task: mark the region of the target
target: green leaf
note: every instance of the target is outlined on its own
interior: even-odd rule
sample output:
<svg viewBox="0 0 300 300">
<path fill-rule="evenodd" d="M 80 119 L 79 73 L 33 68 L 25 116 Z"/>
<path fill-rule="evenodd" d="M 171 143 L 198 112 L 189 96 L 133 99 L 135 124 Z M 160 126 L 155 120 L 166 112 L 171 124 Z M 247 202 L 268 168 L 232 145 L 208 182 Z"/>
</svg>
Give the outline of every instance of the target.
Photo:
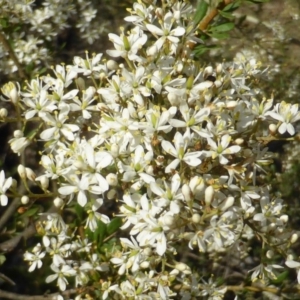
<svg viewBox="0 0 300 300">
<path fill-rule="evenodd" d="M 222 11 L 225 12 L 232 12 L 239 8 L 239 7 L 241 4 L 241 2 L 239 1 L 235 1 L 231 3 L 226 6 L 225 7 Z"/>
<path fill-rule="evenodd" d="M 107 228 L 106 224 L 99 220 L 97 223 L 97 228 L 93 234 L 93 241 L 95 241 L 99 247 L 102 244 L 104 239 L 107 235 Z"/>
<path fill-rule="evenodd" d="M 36 207 L 33 207 L 29 209 L 20 216 L 22 217 L 31 217 L 37 214 L 40 209 L 40 207 L 38 206 L 34 206 Z"/>
<path fill-rule="evenodd" d="M 282 273 L 278 275 L 276 279 L 270 281 L 274 284 L 279 284 L 283 282 L 289 275 L 289 271 L 286 271 L 282 272 Z"/>
<path fill-rule="evenodd" d="M 213 32 L 219 32 L 219 33 L 223 32 L 227 32 L 233 29 L 235 25 L 235 24 L 231 22 L 227 22 L 229 23 L 226 23 L 210 28 L 210 31 Z"/>
<path fill-rule="evenodd" d="M 123 223 L 121 218 L 119 217 L 115 217 L 117 218 L 113 218 L 109 224 L 107 226 L 107 234 L 110 235 L 117 231 L 122 225 Z"/>
<path fill-rule="evenodd" d="M 198 57 L 205 53 L 206 52 L 211 50 L 214 49 L 218 48 L 218 46 L 214 45 L 199 45 L 194 49 L 194 53 L 196 57 Z"/>
<path fill-rule="evenodd" d="M 210 35 L 214 38 L 221 40 L 223 39 L 227 39 L 229 36 L 229 34 L 224 32 L 212 32 Z"/>
<path fill-rule="evenodd" d="M 208 8 L 208 4 L 203 0 L 202 0 L 198 6 L 194 16 L 194 24 L 198 24 L 203 19 L 207 12 Z"/>
<path fill-rule="evenodd" d="M 77 214 L 77 219 L 79 219 L 79 225 L 83 219 L 84 210 L 82 206 L 77 203 L 76 202 L 75 208 L 76 216 Z"/>
<path fill-rule="evenodd" d="M 8 19 L 6 18 L 0 18 L 0 25 L 3 29 L 8 27 Z"/>
<path fill-rule="evenodd" d="M 236 18 L 231 14 L 233 13 L 229 12 L 219 11 L 219 14 L 223 17 L 227 19 L 232 20 Z"/>
</svg>

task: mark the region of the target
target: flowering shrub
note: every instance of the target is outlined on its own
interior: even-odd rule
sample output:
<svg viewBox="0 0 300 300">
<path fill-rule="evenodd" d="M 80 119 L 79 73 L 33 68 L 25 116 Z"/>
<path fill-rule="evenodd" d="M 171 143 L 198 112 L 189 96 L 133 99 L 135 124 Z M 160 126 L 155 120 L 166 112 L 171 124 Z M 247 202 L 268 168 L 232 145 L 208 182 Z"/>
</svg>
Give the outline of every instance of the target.
<svg viewBox="0 0 300 300">
<path fill-rule="evenodd" d="M 296 288 L 276 287 L 276 281 L 286 274 L 285 270 L 291 268 L 297 271 L 300 284 L 300 263 L 289 248 L 297 241 L 298 233 L 289 227 L 289 218 L 285 211 L 286 203 L 268 186 L 265 175 L 272 161 L 273 153 L 268 152 L 268 143 L 275 140 L 294 140 L 295 126 L 300 117 L 297 104 L 291 104 L 265 96 L 260 88 L 261 79 L 267 72 L 254 57 L 239 54 L 233 62 L 220 62 L 216 66 L 194 59 L 193 46 L 204 43 L 199 37 L 205 14 L 214 10 L 219 3 L 208 5 L 202 1 L 203 16 L 195 23 L 195 8 L 187 3 L 169 0 L 160 4 L 155 1 L 137 1 L 125 19 L 131 25 L 129 30 L 121 29 L 121 35 L 109 33 L 114 49 L 107 50 L 110 60 L 101 54 L 87 54 L 84 58 L 76 56 L 72 65 L 56 65 L 51 75 L 31 79 L 22 87 L 17 83 L 9 82 L 2 87 L 3 100 L 11 102 L 16 112 L 9 112 L 4 106 L 0 111 L 1 122 L 16 122 L 18 126 L 9 142 L 11 150 L 22 158 L 18 170 L 24 190 L 20 190 L 15 180 L 0 171 L 0 201 L 2 206 L 12 205 L 23 208 L 25 217 L 33 218 L 40 241 L 24 253 L 24 258 L 29 264 L 29 273 L 50 265 L 45 278 L 46 283 L 55 282 L 59 291 L 51 299 L 220 299 L 227 294 L 238 296 L 247 290 L 259 291 L 275 295 L 296 293 Z M 235 259 L 245 268 L 237 286 L 230 285 L 228 269 L 218 266 L 224 257 Z M 41 165 L 34 170 L 27 165 L 25 156 L 29 149 L 39 149 Z M 260 260 L 252 262 L 253 268 L 246 269 L 253 241 L 260 244 Z M 15 247 L 16 239 L 0 244 L 0 248 L 4 253 Z M 234 1 L 225 1 L 221 9 L 228 14 L 235 10 Z M 214 27 L 211 31 L 220 33 L 225 24 Z"/>
</svg>

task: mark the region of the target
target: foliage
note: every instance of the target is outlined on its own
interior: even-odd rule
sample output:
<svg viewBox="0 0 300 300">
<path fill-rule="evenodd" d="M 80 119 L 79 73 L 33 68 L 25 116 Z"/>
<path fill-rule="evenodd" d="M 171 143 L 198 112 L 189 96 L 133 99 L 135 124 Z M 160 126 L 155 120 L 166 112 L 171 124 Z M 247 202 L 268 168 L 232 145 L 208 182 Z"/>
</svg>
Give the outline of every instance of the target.
<svg viewBox="0 0 300 300">
<path fill-rule="evenodd" d="M 29 266 L 28 273 L 35 274 L 40 286 L 45 282 L 53 294 L 40 295 L 40 299 L 230 299 L 244 299 L 258 293 L 263 297 L 291 298 L 299 294 L 298 285 L 293 284 L 295 270 L 300 285 L 300 262 L 295 249 L 299 234 L 293 221 L 289 218 L 293 213 L 287 200 L 280 195 L 279 179 L 285 196 L 292 195 L 292 190 L 284 188 L 285 176 L 274 177 L 274 163 L 276 153 L 270 151 L 271 144 L 279 141 L 299 143 L 297 123 L 300 119 L 298 104 L 275 98 L 269 82 L 276 77 L 276 65 L 267 67 L 250 46 L 224 61 L 219 56 L 217 62 L 213 54 L 229 55 L 228 44 L 246 18 L 238 14 L 247 4 L 262 5 L 265 0 L 200 0 L 196 4 L 174 0 L 146 0 L 134 2 L 125 21 L 129 24 L 120 28 L 120 34 L 107 34 L 114 48 L 106 51 L 107 55 L 86 52 L 85 57 L 76 55 L 70 64 L 55 64 L 50 74 L 34 77 L 43 74 L 56 53 L 53 43 L 57 34 L 69 26 L 68 20 L 82 12 L 85 20 L 76 20 L 80 38 L 91 44 L 100 36 L 101 30 L 95 22 L 97 13 L 93 1 L 15 1 L 1 2 L 2 13 L 0 18 L 2 51 L 3 60 L 0 67 L 9 78 L 16 78 L 1 87 L 3 104 L 0 110 L 0 122 L 13 125 L 13 137 L 7 142 L 11 151 L 19 156 L 9 168 L 5 162 L 0 173 L 1 235 L 1 264 L 9 263 L 8 255 L 18 248 Z M 4 299 L 30 299 L 30 296 L 13 294 L 0 289 L 0 297 Z M 38 33 L 39 38 L 33 38 L 29 32 Z M 4 281 L 15 283 L 3 274 Z"/>
</svg>

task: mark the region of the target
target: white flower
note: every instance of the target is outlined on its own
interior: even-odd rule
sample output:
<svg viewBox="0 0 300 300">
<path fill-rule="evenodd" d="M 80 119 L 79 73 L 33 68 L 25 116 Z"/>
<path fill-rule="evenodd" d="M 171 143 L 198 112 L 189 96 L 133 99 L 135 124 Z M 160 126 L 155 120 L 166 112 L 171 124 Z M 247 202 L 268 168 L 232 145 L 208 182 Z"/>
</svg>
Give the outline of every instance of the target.
<svg viewBox="0 0 300 300">
<path fill-rule="evenodd" d="M 99 208 L 103 205 L 103 199 L 99 198 L 100 199 L 96 199 L 92 205 L 92 209 L 87 211 L 88 215 L 88 217 L 86 223 L 86 227 L 89 227 L 92 232 L 93 232 L 97 229 L 98 225 L 97 220 L 101 220 L 103 223 L 108 224 L 110 221 L 109 217 L 105 215 L 98 212 Z"/>
<path fill-rule="evenodd" d="M 8 202 L 8 198 L 5 194 L 7 190 L 11 187 L 12 183 L 12 178 L 10 177 L 6 179 L 5 178 L 5 174 L 3 169 L 0 174 L 0 202 L 2 206 L 6 206 Z"/>
<path fill-rule="evenodd" d="M 154 45 L 156 46 L 159 52 L 165 42 L 168 41 L 173 46 L 170 53 L 174 53 L 176 51 L 176 47 L 179 40 L 178 36 L 180 36 L 184 35 L 185 31 L 184 27 L 178 26 L 177 27 L 172 29 L 175 19 L 172 13 L 173 12 L 169 12 L 165 14 L 163 22 L 161 24 L 161 28 L 158 27 L 152 24 L 146 24 L 147 29 L 156 37 L 160 36 Z"/>
<path fill-rule="evenodd" d="M 236 145 L 228 147 L 230 143 L 232 137 L 227 134 L 225 134 L 218 141 L 218 145 L 209 137 L 208 136 L 207 141 L 211 149 L 212 150 L 206 151 L 205 150 L 205 154 L 207 157 L 211 157 L 214 159 L 219 156 L 219 162 L 224 165 L 228 163 L 228 159 L 223 155 L 233 154 L 239 152 L 241 149 L 241 147 Z"/>
<path fill-rule="evenodd" d="M 273 111 L 270 111 L 265 114 L 272 117 L 272 118 L 281 122 L 281 124 L 278 129 L 279 134 L 283 134 L 287 131 L 290 135 L 294 135 L 295 133 L 295 127 L 291 124 L 299 120 L 300 120 L 300 112 L 298 112 L 298 104 L 289 104 L 283 101 L 280 103 L 276 104 L 276 105 Z"/>
<path fill-rule="evenodd" d="M 86 196 L 87 191 L 90 191 L 95 194 L 100 194 L 106 191 L 106 190 L 99 186 L 91 186 L 90 184 L 89 177 L 86 175 L 82 175 L 81 179 L 80 179 L 74 174 L 68 177 L 70 184 L 71 185 L 66 185 L 59 188 L 58 191 L 61 195 L 69 195 L 74 193 L 78 193 L 77 198 L 78 203 L 82 206 L 85 206 L 88 200 L 87 195 Z"/>
<path fill-rule="evenodd" d="M 41 245 L 39 244 L 36 245 L 38 246 L 35 246 L 32 252 L 34 253 L 26 252 L 25 252 L 24 256 L 24 260 L 30 262 L 30 266 L 28 271 L 31 272 L 35 270 L 37 268 L 41 268 L 42 264 L 42 258 L 44 258 L 46 253 L 45 251 L 41 252 Z"/>
<path fill-rule="evenodd" d="M 162 146 L 164 150 L 165 151 L 175 157 L 176 159 L 174 160 L 166 167 L 165 172 L 167 173 L 171 172 L 172 169 L 176 170 L 177 166 L 180 164 L 178 163 L 184 162 L 190 166 L 194 167 L 200 165 L 201 161 L 199 158 L 201 156 L 202 152 L 186 152 L 190 139 L 188 132 L 187 131 L 183 137 L 181 133 L 177 132 L 176 133 L 174 137 L 174 146 L 168 141 L 162 141 Z"/>
<path fill-rule="evenodd" d="M 112 33 L 108 34 L 109 38 L 114 44 L 116 50 L 107 50 L 107 54 L 108 54 L 113 57 L 127 57 L 130 59 L 128 60 L 140 61 L 141 59 L 137 54 L 138 50 L 140 50 L 147 40 L 147 35 L 145 35 L 141 29 L 137 26 L 138 27 L 133 28 L 129 36 L 126 36 L 123 32 L 120 37 L 117 35 Z"/>
<path fill-rule="evenodd" d="M 61 134 L 67 138 L 68 140 L 73 141 L 74 139 L 74 132 L 79 130 L 78 126 L 74 124 L 64 124 L 65 122 L 68 118 L 69 110 L 70 112 L 69 106 L 65 105 L 61 108 L 61 109 L 59 113 L 55 113 L 54 117 L 48 113 L 42 112 L 41 114 L 41 118 L 48 124 L 46 125 L 52 126 L 52 127 L 45 130 L 40 134 L 40 137 L 44 140 L 50 140 L 55 139 L 55 140 L 60 138 Z"/>
<path fill-rule="evenodd" d="M 73 276 L 75 276 L 77 272 L 68 265 L 62 265 L 61 268 L 53 264 L 50 267 L 56 274 L 51 275 L 46 278 L 46 283 L 49 283 L 57 279 L 57 284 L 60 290 L 63 291 L 65 290 L 68 283 L 66 277 Z"/>
</svg>

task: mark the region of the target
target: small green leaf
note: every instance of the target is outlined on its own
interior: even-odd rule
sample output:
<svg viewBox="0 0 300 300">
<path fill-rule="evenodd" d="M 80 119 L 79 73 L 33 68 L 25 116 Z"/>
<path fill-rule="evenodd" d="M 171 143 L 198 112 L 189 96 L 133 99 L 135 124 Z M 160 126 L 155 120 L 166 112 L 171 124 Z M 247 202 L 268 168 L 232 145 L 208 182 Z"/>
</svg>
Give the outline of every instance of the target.
<svg viewBox="0 0 300 300">
<path fill-rule="evenodd" d="M 239 7 L 241 4 L 241 2 L 239 1 L 235 1 L 231 3 L 226 6 L 225 7 L 222 11 L 225 12 L 232 12 L 239 8 Z"/>
<path fill-rule="evenodd" d="M 233 29 L 235 25 L 234 23 L 230 22 L 226 23 L 225 23 L 211 28 L 210 31 L 213 32 L 217 32 L 221 33 L 222 32 L 227 32 Z"/>
<path fill-rule="evenodd" d="M 94 233 L 93 236 L 93 241 L 95 241 L 98 245 L 99 247 L 102 244 L 104 239 L 107 235 L 107 228 L 106 224 L 99 220 L 97 223 L 97 228 Z"/>
<path fill-rule="evenodd" d="M 214 38 L 221 40 L 223 39 L 227 39 L 229 36 L 229 34 L 224 32 L 212 32 L 210 35 Z"/>
<path fill-rule="evenodd" d="M 20 216 L 24 217 L 31 217 L 37 214 L 40 209 L 40 207 L 36 206 L 34 207 L 33 207 L 29 209 Z"/>
<path fill-rule="evenodd" d="M 227 19 L 232 20 L 235 18 L 232 14 L 233 13 L 229 12 L 219 11 L 219 14 L 223 17 Z"/>
<path fill-rule="evenodd" d="M 202 0 L 198 6 L 194 16 L 194 24 L 197 24 L 203 19 L 207 12 L 208 8 L 208 4 L 203 0 Z"/>
<path fill-rule="evenodd" d="M 107 231 L 108 235 L 110 235 L 117 231 L 122 225 L 123 223 L 121 218 L 119 217 L 115 217 L 117 218 L 112 219 L 110 223 L 107 226 Z"/>
<path fill-rule="evenodd" d="M 199 45 L 194 49 L 194 53 L 196 57 L 198 57 L 205 53 L 206 52 L 211 50 L 214 49 L 218 48 L 218 46 L 214 45 Z"/>
<path fill-rule="evenodd" d="M 272 280 L 272 283 L 277 284 L 279 284 L 283 282 L 289 275 L 289 271 L 285 271 L 283 272 L 277 276 L 278 277 L 274 280 Z"/>
</svg>

